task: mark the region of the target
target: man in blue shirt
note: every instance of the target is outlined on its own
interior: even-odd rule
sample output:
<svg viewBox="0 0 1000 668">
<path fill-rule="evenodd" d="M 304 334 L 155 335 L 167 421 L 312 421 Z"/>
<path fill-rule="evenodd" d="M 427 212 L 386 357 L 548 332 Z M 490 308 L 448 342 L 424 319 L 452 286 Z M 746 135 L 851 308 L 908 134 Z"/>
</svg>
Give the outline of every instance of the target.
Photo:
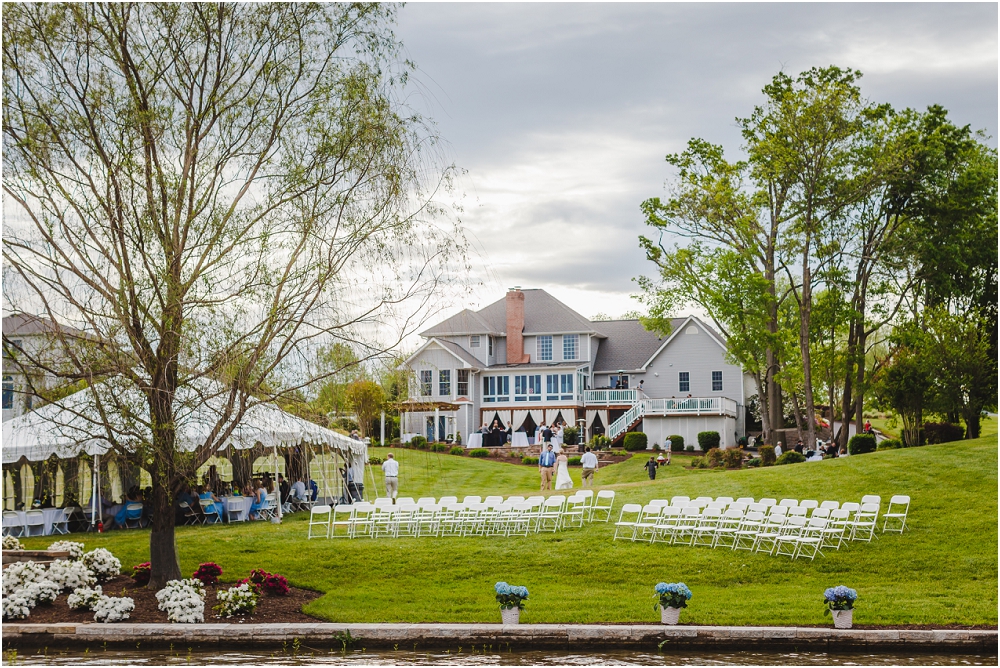
<svg viewBox="0 0 1000 668">
<path fill-rule="evenodd" d="M 553 447 L 550 442 L 545 450 L 540 453 L 539 460 L 539 467 L 541 478 L 541 491 L 551 490 L 551 483 L 554 467 L 556 460 L 556 456 L 553 451 Z"/>
</svg>

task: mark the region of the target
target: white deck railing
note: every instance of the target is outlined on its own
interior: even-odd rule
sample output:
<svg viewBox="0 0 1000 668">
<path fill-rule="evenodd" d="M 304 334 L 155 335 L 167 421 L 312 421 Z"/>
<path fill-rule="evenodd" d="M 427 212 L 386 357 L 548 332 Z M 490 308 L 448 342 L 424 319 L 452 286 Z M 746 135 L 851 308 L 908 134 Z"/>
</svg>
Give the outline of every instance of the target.
<svg viewBox="0 0 1000 668">
<path fill-rule="evenodd" d="M 662 416 L 669 415 L 737 415 L 737 401 L 724 397 L 710 397 L 708 398 L 661 399 L 646 399 L 642 402 L 645 406 L 645 414 Z"/>
<path fill-rule="evenodd" d="M 584 390 L 584 400 L 586 405 L 596 404 L 600 405 L 619 404 L 632 404 L 639 400 L 640 396 L 640 392 L 635 389 L 602 389 L 594 390 Z"/>
</svg>

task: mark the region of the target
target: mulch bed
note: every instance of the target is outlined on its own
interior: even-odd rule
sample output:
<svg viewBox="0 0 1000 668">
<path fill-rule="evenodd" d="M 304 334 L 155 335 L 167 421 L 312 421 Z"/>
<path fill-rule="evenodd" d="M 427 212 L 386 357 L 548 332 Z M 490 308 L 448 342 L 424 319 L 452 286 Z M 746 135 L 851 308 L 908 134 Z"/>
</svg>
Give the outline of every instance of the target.
<svg viewBox="0 0 1000 668">
<path fill-rule="evenodd" d="M 212 607 L 217 604 L 216 592 L 235 585 L 231 583 L 223 583 L 217 586 L 206 586 L 205 609 L 205 623 L 303 623 L 325 621 L 302 613 L 302 607 L 307 603 L 321 596 L 319 592 L 291 587 L 288 596 L 278 596 L 265 593 L 260 596 L 255 613 L 249 616 L 240 616 L 227 619 L 219 618 Z M 166 613 L 159 610 L 154 591 L 135 584 L 129 577 L 122 575 L 102 584 L 102 590 L 107 595 L 131 597 L 135 604 L 135 609 L 130 615 L 128 623 L 168 623 Z M 52 623 L 67 622 L 84 623 L 93 622 L 93 612 L 71 610 L 66 601 L 67 595 L 63 594 L 50 606 L 35 606 L 25 623 Z"/>
</svg>

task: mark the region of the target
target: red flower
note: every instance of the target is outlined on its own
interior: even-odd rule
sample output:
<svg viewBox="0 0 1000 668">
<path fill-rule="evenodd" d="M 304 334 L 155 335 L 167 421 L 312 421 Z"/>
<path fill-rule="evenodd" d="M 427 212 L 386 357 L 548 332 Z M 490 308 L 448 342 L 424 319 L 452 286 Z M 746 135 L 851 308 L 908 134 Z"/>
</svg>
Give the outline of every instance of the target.
<svg viewBox="0 0 1000 668">
<path fill-rule="evenodd" d="M 213 562 L 201 563 L 192 577 L 199 580 L 206 585 L 213 585 L 218 583 L 218 578 L 223 572 L 220 566 Z"/>
<path fill-rule="evenodd" d="M 145 585 L 149 583 L 151 572 L 150 562 L 145 562 L 135 566 L 133 566 L 131 577 L 137 585 Z"/>
</svg>

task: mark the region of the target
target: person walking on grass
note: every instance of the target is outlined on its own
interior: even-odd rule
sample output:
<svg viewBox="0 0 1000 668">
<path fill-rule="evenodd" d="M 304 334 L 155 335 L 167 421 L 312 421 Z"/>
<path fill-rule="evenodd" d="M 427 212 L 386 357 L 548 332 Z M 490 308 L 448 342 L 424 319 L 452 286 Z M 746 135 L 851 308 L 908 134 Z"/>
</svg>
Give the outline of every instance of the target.
<svg viewBox="0 0 1000 668">
<path fill-rule="evenodd" d="M 556 455 L 553 451 L 553 446 L 549 443 L 544 450 L 540 453 L 539 460 L 539 468 L 541 479 L 541 491 L 551 490 L 551 483 L 553 474 L 553 470 L 556 460 Z"/>
<path fill-rule="evenodd" d="M 387 497 L 391 498 L 394 505 L 398 492 L 398 482 L 399 464 L 394 458 L 393 452 L 387 453 L 387 459 L 383 462 L 382 467 L 384 474 Z"/>
<path fill-rule="evenodd" d="M 644 466 L 648 473 L 650 480 L 655 480 L 658 464 L 654 456 L 650 456 L 649 460 Z"/>
<path fill-rule="evenodd" d="M 585 454 L 581 457 L 582 473 L 582 487 L 593 487 L 594 479 L 594 475 L 598 467 L 598 459 L 589 446 L 585 448 Z"/>
</svg>

